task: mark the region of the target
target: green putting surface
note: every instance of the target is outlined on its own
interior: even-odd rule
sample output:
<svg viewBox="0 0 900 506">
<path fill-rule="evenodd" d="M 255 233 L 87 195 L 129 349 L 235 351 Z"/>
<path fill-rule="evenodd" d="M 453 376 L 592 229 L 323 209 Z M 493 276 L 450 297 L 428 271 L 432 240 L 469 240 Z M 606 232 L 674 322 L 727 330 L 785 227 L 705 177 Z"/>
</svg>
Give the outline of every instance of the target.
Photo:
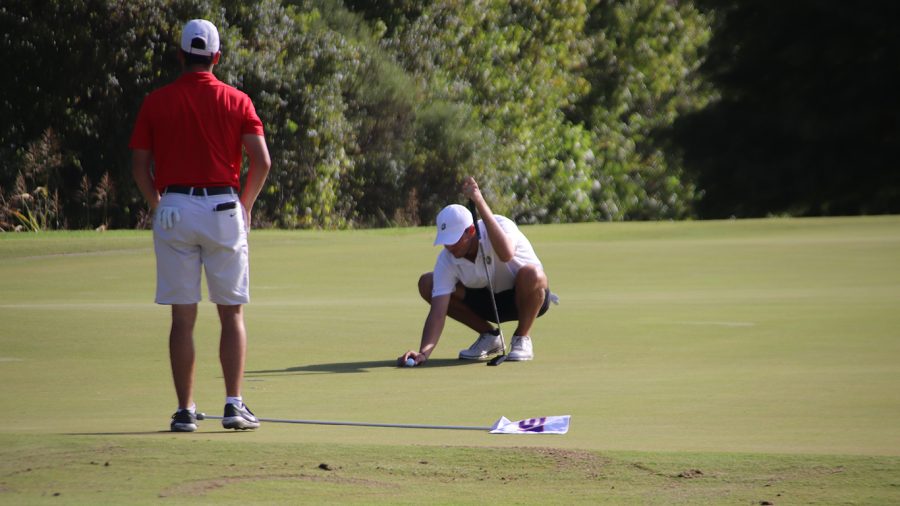
<svg viewBox="0 0 900 506">
<path fill-rule="evenodd" d="M 897 477 L 900 442 L 900 217 L 868 217 L 659 223 L 604 223 L 522 227 L 545 265 L 552 288 L 562 299 L 533 328 L 535 361 L 494 366 L 457 361 L 457 353 L 474 339 L 474 333 L 451 321 L 428 365 L 412 369 L 395 367 L 396 356 L 417 345 L 427 308 L 416 293 L 417 276 L 431 269 L 437 252 L 430 228 L 334 232 L 254 230 L 250 235 L 252 302 L 245 308 L 249 338 L 244 400 L 260 417 L 407 424 L 489 426 L 502 415 L 513 420 L 548 415 L 573 415 L 568 435 L 501 436 L 471 431 L 265 424 L 256 433 L 224 433 L 216 420 L 201 421 L 199 433 L 177 436 L 165 431 L 176 404 L 167 358 L 168 308 L 154 305 L 155 263 L 150 232 L 0 234 L 0 376 L 16 421 L 0 427 L 0 439 L 10 452 L 59 453 L 70 459 L 104 444 L 163 456 L 183 445 L 214 454 L 219 446 L 252 444 L 281 456 L 289 448 L 304 448 L 326 460 L 329 451 L 396 454 L 421 445 L 451 459 L 466 448 L 507 448 L 509 459 L 523 451 L 575 452 L 589 460 L 611 453 L 617 462 L 654 458 L 676 462 L 718 462 L 725 454 L 748 466 L 758 454 L 798 459 L 798 467 L 825 465 L 826 455 L 851 456 Z M 213 304 L 202 302 L 196 332 L 197 361 L 195 398 L 200 410 L 220 416 L 225 394 L 217 358 L 218 323 Z M 0 500 L 33 498 L 25 475 L 8 453 L 0 485 Z M 898 498 L 899 486 L 871 471 L 877 502 Z M 704 487 L 689 499 L 714 501 L 715 492 Z M 610 496 L 642 503 L 639 483 L 635 495 Z M 591 482 L 575 502 L 593 498 Z M 651 496 L 647 502 L 669 502 L 670 496 Z M 469 471 L 460 470 L 460 479 L 474 479 Z M 825 500 L 844 497 L 825 490 Z"/>
</svg>

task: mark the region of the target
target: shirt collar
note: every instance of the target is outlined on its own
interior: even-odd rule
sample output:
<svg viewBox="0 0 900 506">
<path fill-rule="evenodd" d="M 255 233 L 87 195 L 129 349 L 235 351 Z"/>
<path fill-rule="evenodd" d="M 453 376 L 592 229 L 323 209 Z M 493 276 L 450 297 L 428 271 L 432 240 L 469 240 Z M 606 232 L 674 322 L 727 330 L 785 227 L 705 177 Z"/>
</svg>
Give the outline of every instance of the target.
<svg viewBox="0 0 900 506">
<path fill-rule="evenodd" d="M 212 72 L 204 71 L 199 72 L 185 72 L 179 77 L 179 81 L 186 83 L 210 83 L 215 82 L 218 80 Z"/>
</svg>

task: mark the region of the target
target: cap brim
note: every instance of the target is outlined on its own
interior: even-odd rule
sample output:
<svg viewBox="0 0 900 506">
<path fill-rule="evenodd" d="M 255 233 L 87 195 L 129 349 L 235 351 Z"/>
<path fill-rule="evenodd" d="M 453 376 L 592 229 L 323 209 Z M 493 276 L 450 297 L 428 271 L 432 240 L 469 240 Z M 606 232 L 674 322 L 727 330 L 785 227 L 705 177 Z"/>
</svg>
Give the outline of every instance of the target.
<svg viewBox="0 0 900 506">
<path fill-rule="evenodd" d="M 466 229 L 463 229 L 458 231 L 454 230 L 445 230 L 438 233 L 434 242 L 433 245 L 449 245 L 456 244 L 462 237 Z"/>
</svg>

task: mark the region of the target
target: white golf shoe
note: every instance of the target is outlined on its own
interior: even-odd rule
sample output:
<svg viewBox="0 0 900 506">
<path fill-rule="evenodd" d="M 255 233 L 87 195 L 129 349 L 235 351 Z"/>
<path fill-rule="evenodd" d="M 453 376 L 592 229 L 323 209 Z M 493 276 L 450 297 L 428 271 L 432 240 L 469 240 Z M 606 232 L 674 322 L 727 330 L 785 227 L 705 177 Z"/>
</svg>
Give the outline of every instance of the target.
<svg viewBox="0 0 900 506">
<path fill-rule="evenodd" d="M 491 332 L 487 332 L 479 335 L 475 342 L 469 348 L 459 351 L 459 359 L 466 360 L 482 360 L 486 359 L 491 355 L 502 353 L 503 349 L 499 333 L 495 334 Z"/>
<path fill-rule="evenodd" d="M 230 403 L 226 403 L 222 420 L 223 428 L 240 430 L 257 429 L 260 425 L 259 421 L 244 403 L 240 406 Z"/>
<path fill-rule="evenodd" d="M 529 336 L 513 336 L 512 339 L 510 352 L 507 357 L 507 360 L 512 361 L 525 361 L 532 360 L 534 356 L 533 353 L 533 347 L 531 339 Z"/>
</svg>

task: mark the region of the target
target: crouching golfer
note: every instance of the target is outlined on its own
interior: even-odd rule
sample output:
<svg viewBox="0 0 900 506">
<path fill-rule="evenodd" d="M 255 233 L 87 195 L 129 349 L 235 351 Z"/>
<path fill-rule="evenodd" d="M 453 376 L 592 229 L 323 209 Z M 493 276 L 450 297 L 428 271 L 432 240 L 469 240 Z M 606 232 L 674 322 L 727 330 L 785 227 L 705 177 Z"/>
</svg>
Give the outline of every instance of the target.
<svg viewBox="0 0 900 506">
<path fill-rule="evenodd" d="M 201 293 L 201 269 L 205 269 L 210 300 L 216 304 L 221 325 L 219 354 L 226 390 L 223 426 L 230 429 L 256 429 L 260 422 L 243 403 L 241 392 L 247 339 L 242 308 L 249 300 L 249 265 L 247 236 L 252 208 L 269 172 L 271 163 L 261 122 L 248 95 L 217 80 L 211 70 L 220 59 L 218 31 L 213 24 L 205 20 L 192 20 L 184 26 L 179 55 L 183 70 L 180 79 L 147 95 L 138 114 L 131 140 L 133 177 L 154 214 L 153 236 L 157 262 L 157 304 L 171 305 L 172 320 L 169 338 L 169 352 L 178 405 L 170 425 L 172 431 L 189 432 L 197 430 L 196 409 L 193 400 L 193 382 L 195 362 L 193 335 Z M 249 157 L 249 169 L 244 190 L 239 194 L 243 147 Z"/>
<path fill-rule="evenodd" d="M 433 272 L 423 274 L 418 282 L 419 293 L 430 307 L 423 329 L 419 351 L 409 350 L 397 359 L 401 366 L 411 357 L 417 365 L 426 362 L 438 343 L 448 315 L 479 334 L 475 342 L 468 348 L 460 351 L 458 358 L 468 360 L 484 360 L 503 351 L 499 333 L 490 322 L 495 319 L 488 282 L 488 273 L 493 284 L 500 321 L 517 321 L 507 361 L 533 360 L 533 347 L 530 334 L 535 319 L 547 312 L 552 295 L 548 286 L 548 279 L 532 246 L 513 221 L 493 213 L 485 201 L 475 180 L 469 176 L 463 183 L 462 193 L 474 203 L 482 219 L 475 225 L 471 212 L 466 207 L 455 204 L 445 207 L 437 216 L 437 236 L 433 244 L 444 246 L 438 256 Z M 485 257 L 483 261 L 479 254 L 478 225 Z M 490 272 L 485 272 L 485 261 Z"/>
</svg>

